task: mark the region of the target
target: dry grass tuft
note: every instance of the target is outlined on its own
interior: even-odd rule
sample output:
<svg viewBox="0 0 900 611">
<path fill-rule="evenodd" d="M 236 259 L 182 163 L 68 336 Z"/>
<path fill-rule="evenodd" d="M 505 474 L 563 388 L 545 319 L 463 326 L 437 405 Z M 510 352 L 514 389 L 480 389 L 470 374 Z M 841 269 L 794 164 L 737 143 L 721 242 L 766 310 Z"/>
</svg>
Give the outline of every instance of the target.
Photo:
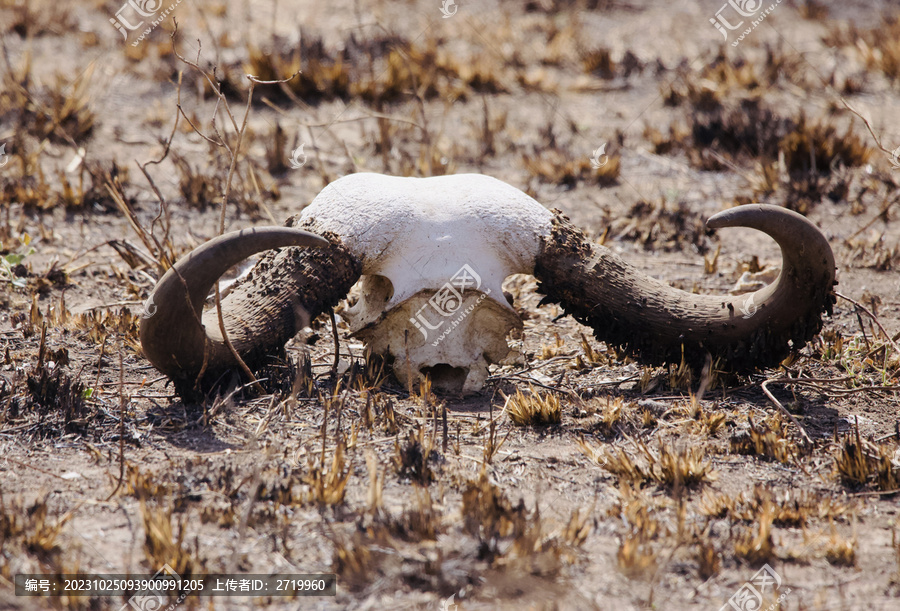
<svg viewBox="0 0 900 611">
<path fill-rule="evenodd" d="M 132 496 L 139 500 L 144 501 L 152 499 L 160 500 L 166 496 L 169 491 L 168 486 L 159 482 L 154 474 L 148 471 L 142 471 L 136 466 L 129 463 L 127 466 L 127 472 L 124 493 Z"/>
<path fill-rule="evenodd" d="M 830 496 L 825 496 L 813 491 L 786 491 L 782 496 L 758 483 L 749 497 L 742 493 L 736 498 L 706 501 L 705 511 L 717 506 L 720 512 L 724 510 L 732 519 L 748 522 L 758 521 L 760 514 L 770 514 L 774 526 L 800 528 L 809 525 L 812 520 L 826 520 L 845 519 L 850 511 L 850 506 Z"/>
<path fill-rule="evenodd" d="M 678 490 L 683 487 L 691 487 L 715 480 L 717 476 L 710 463 L 705 457 L 705 447 L 694 445 L 679 450 L 660 440 L 657 453 L 649 449 L 645 443 L 639 441 L 637 446 L 645 461 L 634 459 L 621 448 L 616 448 L 615 453 L 611 451 L 597 451 L 581 438 L 578 443 L 584 453 L 590 458 L 619 479 L 620 485 L 627 485 L 639 487 L 648 482 L 652 482 Z"/>
<path fill-rule="evenodd" d="M 664 538 L 671 534 L 658 520 L 651 515 L 647 500 L 643 496 L 635 494 L 627 485 L 623 487 L 626 500 L 614 509 L 614 515 L 622 520 L 626 527 L 625 533 L 621 536 L 617 553 L 617 563 L 620 570 L 629 577 L 642 577 L 655 572 L 659 563 L 658 552 L 653 546 L 653 542 Z"/>
<path fill-rule="evenodd" d="M 640 201 L 634 204 L 625 216 L 619 219 L 614 219 L 610 227 L 610 235 L 616 240 L 627 240 L 639 243 L 646 251 L 655 251 L 662 250 L 667 252 L 688 251 L 705 254 L 711 249 L 715 232 L 706 227 L 706 218 L 692 209 L 692 205 L 684 201 L 669 202 L 664 198 L 656 202 Z"/>
<path fill-rule="evenodd" d="M 583 353 L 576 356 L 576 359 L 572 366 L 573 369 L 580 371 L 598 366 L 611 364 L 615 360 L 608 353 L 600 352 L 595 350 L 583 332 L 581 335 L 581 346 Z"/>
<path fill-rule="evenodd" d="M 421 485 L 428 486 L 436 477 L 431 465 L 440 460 L 440 454 L 434 450 L 432 437 L 426 435 L 424 427 L 417 427 L 416 432 L 410 430 L 402 448 L 395 439 L 395 453 L 393 460 L 398 477 L 402 479 L 407 478 Z"/>
<path fill-rule="evenodd" d="M 342 437 L 338 441 L 333 453 L 330 468 L 324 469 L 324 454 L 322 464 L 314 464 L 311 456 L 309 470 L 303 481 L 310 487 L 310 500 L 316 504 L 329 506 L 340 505 L 344 503 L 347 485 L 352 471 L 352 465 L 345 462 L 346 445 Z"/>
<path fill-rule="evenodd" d="M 225 69 L 228 95 L 234 95 L 241 91 L 240 76 L 248 72 L 268 81 L 289 79 L 269 98 L 277 102 L 315 104 L 337 99 L 346 100 L 358 98 L 376 107 L 411 99 L 466 99 L 473 94 L 495 94 L 507 91 L 502 65 L 486 54 L 461 58 L 445 49 L 438 38 L 429 37 L 422 41 L 410 41 L 396 35 L 382 34 L 361 38 L 350 36 L 342 42 L 340 50 L 328 48 L 320 37 L 302 33 L 299 45 L 293 48 L 277 37 L 271 46 L 264 48 L 249 46 L 246 59 L 242 66 L 230 65 Z"/>
<path fill-rule="evenodd" d="M 756 426 L 750 418 L 748 431 L 735 434 L 730 440 L 730 451 L 736 454 L 757 456 L 769 460 L 775 460 L 782 463 L 791 463 L 799 454 L 799 450 L 795 442 L 787 437 L 787 433 L 780 415 L 771 418 Z"/>
<path fill-rule="evenodd" d="M 503 395 L 505 400 L 504 408 L 514 423 L 519 426 L 540 426 L 555 425 L 561 423 L 561 406 L 559 398 L 553 393 L 540 393 L 530 386 L 527 394 L 519 390 L 512 397 Z"/>
<path fill-rule="evenodd" d="M 71 434 L 89 436 L 99 433 L 99 426 L 105 421 L 105 415 L 93 404 L 86 401 L 88 393 L 82 382 L 72 377 L 61 363 L 50 368 L 42 362 L 26 371 L 23 384 L 0 385 L 0 395 L 4 395 L 0 413 L 0 421 L 18 425 L 36 438 L 56 438 Z M 52 358 L 67 358 L 64 350 Z M 45 351 L 43 358 L 50 358 L 49 351 Z"/>
<path fill-rule="evenodd" d="M 862 139 L 855 134 L 850 126 L 842 133 L 838 132 L 838 127 L 826 121 L 811 121 L 802 113 L 793 129 L 780 140 L 778 148 L 784 159 L 783 166 L 792 175 L 799 173 L 825 173 L 836 163 L 851 167 L 863 166 L 871 158 L 873 151 Z"/>
<path fill-rule="evenodd" d="M 658 459 L 654 464 L 654 456 L 645 445 L 641 444 L 641 448 L 653 466 L 653 477 L 658 483 L 668 486 L 676 487 L 684 486 L 689 487 L 716 480 L 716 473 L 712 468 L 711 463 L 705 459 L 705 447 L 694 445 L 677 450 L 672 446 L 660 441 Z"/>
<path fill-rule="evenodd" d="M 894 82 L 900 79 L 900 16 L 885 16 L 880 24 L 870 29 L 860 29 L 845 22 L 834 24 L 827 35 L 822 38 L 823 42 L 831 47 L 847 47 L 855 49 L 861 56 L 869 70 L 877 69 Z"/>
<path fill-rule="evenodd" d="M 533 575 L 556 575 L 565 564 L 573 561 L 576 549 L 582 545 L 589 531 L 587 516 L 576 510 L 558 534 L 551 534 L 537 509 L 530 513 L 526 508 L 522 499 L 514 506 L 502 491 L 491 482 L 483 469 L 479 479 L 468 482 L 463 493 L 462 514 L 464 518 L 464 529 L 479 541 L 478 557 L 492 564 L 520 570 Z"/>
<path fill-rule="evenodd" d="M 332 569 L 351 590 L 358 590 L 372 583 L 372 577 L 377 571 L 381 561 L 386 554 L 380 550 L 393 550 L 389 537 L 384 529 L 370 528 L 362 532 L 358 530 L 352 533 L 349 539 L 335 534 L 329 535 L 334 547 L 332 559 Z"/>
<path fill-rule="evenodd" d="M 845 485 L 855 487 L 871 486 L 880 491 L 895 491 L 900 489 L 900 470 L 893 461 L 897 449 L 886 445 L 873 443 L 861 438 L 857 427 L 856 432 L 847 435 L 834 458 L 836 471 L 841 481 Z"/>
<path fill-rule="evenodd" d="M 851 539 L 846 539 L 833 530 L 826 544 L 825 551 L 825 558 L 831 564 L 836 566 L 853 567 L 857 565 L 857 553 L 858 542 L 855 537 Z"/>
<path fill-rule="evenodd" d="M 414 499 L 415 505 L 407 509 L 397 518 L 389 522 L 392 533 L 402 540 L 414 542 L 423 540 L 436 541 L 438 536 L 445 530 L 440 512 L 436 507 L 430 491 L 426 488 L 414 484 Z"/>
<path fill-rule="evenodd" d="M 695 547 L 694 558 L 698 566 L 697 570 L 699 578 L 705 581 L 718 574 L 721 569 L 721 555 L 711 543 L 707 542 L 702 542 Z"/>
<path fill-rule="evenodd" d="M 580 181 L 605 186 L 615 185 L 618 181 L 621 159 L 618 154 L 610 154 L 601 167 L 594 167 L 591 160 L 588 156 L 574 157 L 566 151 L 554 147 L 534 154 L 523 154 L 522 162 L 529 175 L 546 183 L 574 188 Z"/>
<path fill-rule="evenodd" d="M 0 79 L 0 122 L 13 127 L 13 131 L 17 134 L 17 143 L 21 142 L 25 135 L 40 141 L 46 138 L 59 143 L 80 143 L 92 133 L 96 117 L 92 111 L 88 89 L 93 72 L 91 67 L 72 80 L 62 75 L 57 75 L 52 85 L 39 87 L 33 78 L 30 54 L 25 54 L 19 67 L 15 68 L 6 63 L 6 68 Z"/>
<path fill-rule="evenodd" d="M 72 511 L 54 520 L 49 519 L 48 495 L 27 506 L 16 500 L 7 503 L 0 494 L 0 577 L 12 582 L 14 569 L 21 567 L 21 561 L 28 557 L 32 557 L 39 561 L 44 572 L 48 574 L 61 571 L 64 549 L 59 539 L 64 527 L 72 516 Z"/>
<path fill-rule="evenodd" d="M 167 564 L 180 576 L 187 577 L 202 571 L 205 565 L 204 560 L 195 558 L 185 544 L 186 529 L 189 522 L 185 514 L 178 523 L 178 530 L 177 535 L 173 529 L 172 522 L 173 511 L 171 507 L 148 503 L 141 501 L 140 508 L 144 531 L 144 548 L 145 556 L 150 566 L 156 570 Z"/>
<path fill-rule="evenodd" d="M 24 1 L 4 0 L 0 4 L 0 32 L 14 34 L 23 39 L 29 39 L 47 35 L 62 36 L 76 29 L 78 24 L 72 13 L 72 6 L 68 3 L 43 0 L 28 0 Z"/>
<path fill-rule="evenodd" d="M 775 548 L 772 536 L 772 528 L 774 517 L 774 508 L 770 503 L 761 506 L 755 518 L 756 525 L 741 529 L 735 537 L 734 550 L 736 556 L 752 564 L 757 565 L 770 561 L 775 557 Z"/>
<path fill-rule="evenodd" d="M 839 201 L 847 197 L 849 190 L 848 179 L 836 171 L 841 167 L 858 167 L 867 163 L 874 151 L 854 132 L 851 123 L 842 128 L 830 119 L 810 120 L 802 111 L 794 116 L 785 115 L 763 101 L 767 91 L 784 81 L 789 88 L 810 88 L 808 70 L 793 55 L 774 48 L 767 48 L 766 62 L 758 67 L 743 60 L 732 61 L 721 54 L 700 73 L 685 72 L 663 92 L 667 105 L 688 107 L 686 129 L 677 123 L 670 124 L 668 136 L 649 126 L 645 130 L 645 137 L 652 142 L 657 153 L 664 154 L 676 150 L 684 152 L 693 166 L 703 170 L 719 171 L 752 161 L 759 168 L 754 187 L 757 194 L 771 196 L 777 193 L 787 207 L 804 213 L 824 197 Z"/>
</svg>

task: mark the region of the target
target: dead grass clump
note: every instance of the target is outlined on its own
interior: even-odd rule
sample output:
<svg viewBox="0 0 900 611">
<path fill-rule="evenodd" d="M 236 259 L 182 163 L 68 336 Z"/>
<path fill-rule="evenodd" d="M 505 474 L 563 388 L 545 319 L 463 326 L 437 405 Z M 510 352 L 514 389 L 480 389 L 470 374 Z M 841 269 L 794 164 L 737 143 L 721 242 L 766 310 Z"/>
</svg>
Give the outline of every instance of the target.
<svg viewBox="0 0 900 611">
<path fill-rule="evenodd" d="M 43 565 L 51 570 L 59 565 L 63 549 L 58 538 L 64 527 L 72 515 L 71 511 L 52 522 L 48 516 L 48 495 L 26 507 L 19 501 L 6 502 L 0 494 L 0 576 L 12 581 L 10 559 L 29 555 L 39 560 Z"/>
<path fill-rule="evenodd" d="M 397 518 L 389 521 L 389 525 L 393 534 L 405 541 L 415 542 L 423 540 L 436 541 L 438 537 L 445 529 L 442 523 L 441 514 L 435 504 L 430 491 L 426 488 L 414 484 L 414 506 L 408 508 Z"/>
<path fill-rule="evenodd" d="M 841 536 L 834 530 L 826 543 L 825 552 L 825 558 L 831 564 L 836 566 L 853 567 L 857 564 L 857 552 L 858 542 L 855 537 L 851 539 L 847 539 Z"/>
<path fill-rule="evenodd" d="M 697 564 L 697 568 L 698 576 L 703 580 L 707 580 L 720 573 L 721 567 L 721 555 L 712 543 L 708 542 L 701 542 L 696 547 L 694 553 L 694 559 Z"/>
<path fill-rule="evenodd" d="M 222 193 L 224 182 L 222 178 L 216 174 L 210 175 L 201 173 L 185 158 L 173 151 L 169 151 L 179 176 L 178 184 L 180 193 L 184 202 L 189 206 L 203 210 L 210 205 L 217 205 Z"/>
<path fill-rule="evenodd" d="M 638 442 L 637 447 L 644 460 L 635 460 L 621 448 L 617 448 L 615 452 L 607 451 L 598 452 L 581 439 L 577 442 L 585 454 L 603 468 L 618 477 L 620 484 L 639 487 L 648 482 L 652 482 L 675 489 L 696 486 L 716 479 L 717 474 L 712 468 L 711 464 L 705 457 L 705 447 L 694 445 L 678 450 L 660 439 L 657 452 L 650 450 L 644 442 Z"/>
<path fill-rule="evenodd" d="M 27 417 L 32 414 L 37 416 L 37 421 L 31 430 L 41 438 L 56 437 L 71 433 L 84 435 L 100 432 L 97 426 L 103 422 L 103 416 L 85 401 L 85 386 L 64 372 L 62 367 L 40 366 L 26 376 L 24 392 L 13 400 L 9 400 L 5 418 L 9 421 Z"/>
<path fill-rule="evenodd" d="M 436 476 L 431 466 L 436 464 L 441 460 L 441 456 L 433 447 L 433 439 L 426 435 L 424 427 L 417 427 L 416 433 L 410 430 L 402 448 L 395 438 L 395 454 L 393 458 L 394 466 L 399 478 L 408 478 L 414 482 L 426 486 L 433 482 Z"/>
<path fill-rule="evenodd" d="M 272 81 L 288 79 L 295 75 L 290 81 L 279 85 L 280 89 L 289 96 L 293 96 L 311 104 L 336 98 L 345 99 L 350 95 L 350 76 L 345 65 L 343 57 L 329 54 L 320 38 L 301 35 L 298 47 L 281 52 L 270 49 L 264 50 L 254 46 L 248 47 L 248 59 L 243 69 L 244 73 L 250 73 L 265 81 Z"/>
<path fill-rule="evenodd" d="M 790 175 L 817 173 L 826 173 L 836 164 L 852 167 L 865 165 L 874 151 L 859 137 L 852 131 L 852 126 L 848 126 L 843 134 L 839 133 L 837 126 L 826 121 L 811 121 L 802 113 L 794 128 L 780 140 L 778 148 L 784 159 L 783 166 Z"/>
<path fill-rule="evenodd" d="M 655 203 L 643 201 L 636 202 L 624 217 L 614 220 L 609 231 L 614 240 L 628 240 L 638 243 L 646 250 L 663 250 L 667 252 L 690 250 L 700 254 L 706 254 L 711 248 L 715 232 L 707 228 L 705 218 L 692 210 L 690 205 L 683 201 L 671 202 L 662 199 Z"/>
<path fill-rule="evenodd" d="M 62 75 L 57 75 L 53 85 L 40 87 L 34 82 L 31 70 L 31 57 L 26 53 L 19 68 L 13 68 L 8 64 L 2 76 L 2 86 L 0 90 L 0 122 L 11 126 L 20 139 L 24 133 L 39 141 L 46 138 L 59 143 L 80 143 L 92 133 L 96 118 L 90 107 L 89 85 L 94 70 L 90 68 L 72 80 Z"/>
<path fill-rule="evenodd" d="M 58 198 L 67 210 L 90 212 L 115 212 L 119 210 L 119 206 L 109 192 L 110 188 L 131 207 L 137 202 L 134 197 L 126 194 L 125 189 L 128 184 L 129 173 L 127 168 L 120 168 L 115 161 L 107 162 L 83 162 L 78 174 L 77 181 L 70 182 L 68 177 L 63 172 L 59 172 L 59 179 L 62 189 Z"/>
<path fill-rule="evenodd" d="M 722 493 L 714 493 L 710 491 L 705 491 L 698 504 L 699 511 L 704 515 L 714 518 L 720 519 L 726 517 L 734 510 L 737 500 L 733 496 Z"/>
<path fill-rule="evenodd" d="M 302 505 L 305 499 L 300 489 L 302 484 L 289 472 L 285 475 L 274 474 L 274 477 L 262 476 L 256 489 L 255 500 L 272 503 L 276 506 L 290 507 Z M 322 496 L 327 499 L 337 498 L 338 490 L 327 493 L 323 492 Z M 328 482 L 324 485 L 334 488 L 340 485 L 340 482 Z M 322 504 L 335 504 L 333 503 L 323 502 Z"/>
<path fill-rule="evenodd" d="M 858 429 L 845 437 L 834 458 L 836 471 L 842 483 L 847 486 L 857 487 L 870 486 L 881 491 L 896 491 L 900 486 L 900 469 L 892 462 L 897 449 L 883 444 L 876 444 L 861 438 Z"/>
<path fill-rule="evenodd" d="M 739 530 L 734 539 L 734 548 L 735 556 L 755 565 L 765 563 L 775 558 L 775 548 L 772 536 L 772 528 L 774 516 L 774 507 L 770 504 L 762 505 L 756 517 L 756 524 Z"/>
<path fill-rule="evenodd" d="M 669 535 L 668 531 L 659 521 L 650 514 L 650 509 L 645 498 L 635 494 L 626 485 L 625 492 L 627 499 L 617 509 L 615 515 L 620 518 L 626 526 L 626 532 L 621 536 L 617 553 L 617 563 L 620 570 L 629 577 L 641 577 L 655 572 L 659 560 L 657 551 L 652 543 Z"/>
<path fill-rule="evenodd" d="M 316 504 L 326 506 L 340 505 L 344 503 L 347 485 L 352 471 L 351 464 L 346 463 L 344 456 L 346 448 L 345 441 L 341 437 L 338 441 L 333 453 L 330 467 L 326 469 L 324 465 L 325 460 L 324 449 L 321 463 L 315 464 L 311 456 L 308 472 L 304 478 L 304 482 L 309 486 L 309 499 Z"/>
<path fill-rule="evenodd" d="M 756 425 L 750 418 L 748 431 L 735 434 L 730 441 L 730 451 L 736 454 L 757 456 L 769 460 L 775 460 L 782 463 L 790 463 L 800 452 L 795 442 L 787 437 L 787 433 L 780 415 Z"/>
<path fill-rule="evenodd" d="M 843 258 L 855 267 L 871 269 L 878 271 L 891 271 L 900 268 L 900 243 L 889 243 L 883 234 L 876 234 L 870 236 L 848 239 L 842 245 L 846 254 Z"/>
<path fill-rule="evenodd" d="M 654 478 L 658 483 L 676 488 L 682 486 L 690 487 L 714 480 L 717 476 L 710 463 L 705 458 L 705 447 L 692 445 L 677 451 L 673 446 L 660 441 L 658 459 L 654 464 L 654 455 L 642 444 L 642 450 L 654 467 Z"/>
<path fill-rule="evenodd" d="M 117 336 L 122 338 L 128 347 L 132 348 L 135 352 L 140 353 L 139 329 L 140 314 L 133 314 L 127 307 L 118 309 L 98 310 L 90 310 L 73 317 L 72 326 L 95 345 L 101 345 L 111 336 Z"/>
<path fill-rule="evenodd" d="M 707 502 L 706 510 L 711 509 L 718 502 L 732 519 L 750 522 L 757 521 L 762 514 L 770 514 L 774 526 L 799 528 L 806 527 L 813 520 L 826 520 L 845 519 L 851 508 L 835 498 L 812 491 L 794 491 L 788 490 L 782 495 L 758 483 L 749 497 L 742 492 L 738 497 L 720 501 Z"/>
<path fill-rule="evenodd" d="M 127 474 L 125 481 L 125 488 L 124 493 L 142 501 L 151 500 L 161 500 L 168 494 L 169 490 L 168 486 L 159 482 L 153 473 L 141 470 L 135 465 L 128 463 L 126 467 Z"/>
<path fill-rule="evenodd" d="M 546 183 L 573 188 L 581 181 L 606 186 L 617 184 L 620 172 L 620 156 L 616 154 L 606 155 L 606 160 L 602 154 L 597 162 L 588 156 L 575 158 L 565 151 L 556 148 L 552 148 L 533 154 L 523 154 L 522 159 L 523 164 L 529 175 Z"/>
<path fill-rule="evenodd" d="M 598 366 L 611 364 L 615 360 L 615 356 L 605 352 L 599 352 L 595 350 L 583 332 L 581 335 L 581 346 L 583 354 L 576 355 L 576 359 L 571 368 L 580 371 Z"/>
<path fill-rule="evenodd" d="M 468 482 L 463 493 L 462 513 L 464 517 L 464 530 L 479 540 L 478 557 L 492 564 L 534 575 L 556 575 L 564 565 L 573 561 L 576 548 L 582 545 L 589 531 L 588 517 L 575 510 L 563 530 L 555 534 L 550 533 L 538 510 L 528 511 L 522 499 L 515 507 L 500 489 L 491 483 L 483 469 L 478 480 Z"/>
<path fill-rule="evenodd" d="M 24 39 L 49 35 L 61 36 L 71 32 L 77 28 L 77 23 L 72 14 L 71 6 L 64 2 L 25 0 L 3 0 L 0 4 L 0 30 L 4 33 L 13 33 Z"/>
<path fill-rule="evenodd" d="M 634 406 L 628 406 L 621 397 L 608 397 L 604 399 L 594 399 L 588 405 L 588 413 L 595 414 L 584 424 L 584 428 L 593 435 L 599 435 L 607 439 L 620 436 L 624 432 L 635 429 L 634 420 Z"/>
<path fill-rule="evenodd" d="M 348 539 L 335 533 L 330 535 L 334 550 L 332 558 L 332 569 L 351 590 L 359 590 L 371 584 L 373 575 L 377 574 L 378 570 L 383 567 L 383 562 L 388 551 L 394 551 L 384 527 L 380 529 L 370 528 L 363 532 L 358 530 L 353 532 Z"/>
<path fill-rule="evenodd" d="M 822 39 L 824 43 L 832 47 L 847 47 L 854 48 L 861 56 L 869 70 L 878 70 L 894 82 L 900 79 L 900 18 L 896 15 L 885 15 L 880 24 L 870 29 L 861 29 L 846 22 L 836 22 Z"/>
<path fill-rule="evenodd" d="M 480 555 L 484 557 L 493 557 L 499 554 L 497 546 L 498 540 L 511 535 L 517 523 L 524 522 L 527 511 L 522 500 L 514 507 L 500 489 L 491 483 L 483 471 L 479 479 L 468 482 L 462 495 L 464 527 L 467 532 L 477 537 L 482 544 Z"/>
<path fill-rule="evenodd" d="M 803 212 L 826 196 L 837 201 L 848 196 L 848 179 L 828 180 L 839 166 L 854 167 L 864 165 L 874 152 L 854 133 L 851 125 L 842 131 L 831 119 L 809 120 L 802 111 L 797 117 L 784 116 L 763 102 L 764 92 L 782 80 L 788 80 L 792 87 L 808 85 L 808 75 L 800 60 L 778 49 L 769 47 L 765 64 L 760 69 L 742 60 L 734 62 L 721 55 L 700 74 L 685 71 L 663 94 L 668 105 L 689 107 L 687 129 L 672 125 L 667 136 L 648 126 L 644 132 L 659 155 L 678 150 L 684 152 L 693 166 L 705 170 L 719 171 L 750 160 L 760 163 L 761 173 L 756 186 L 757 193 L 771 195 L 783 186 L 785 206 Z"/>
<path fill-rule="evenodd" d="M 605 80 L 609 80 L 619 77 L 626 79 L 634 73 L 638 73 L 646 66 L 637 56 L 630 51 L 626 51 L 618 62 L 613 59 L 610 49 L 602 46 L 583 50 L 579 53 L 582 67 L 585 73 L 593 75 Z"/>
<path fill-rule="evenodd" d="M 744 99 L 734 103 L 729 102 L 708 111 L 699 110 L 691 115 L 690 146 L 686 151 L 692 165 L 703 170 L 720 171 L 728 167 L 720 159 L 735 160 L 761 158 L 778 158 L 779 143 L 794 127 L 793 122 L 779 115 L 758 99 Z"/>
<path fill-rule="evenodd" d="M 472 93 L 497 94 L 507 90 L 500 75 L 502 67 L 485 54 L 461 59 L 445 50 L 438 39 L 431 37 L 421 42 L 409 41 L 395 35 L 377 35 L 358 39 L 352 35 L 343 41 L 341 50 L 330 50 L 319 36 L 302 34 L 296 47 L 278 39 L 266 49 L 255 47 L 248 48 L 248 59 L 240 69 L 231 66 L 225 71 L 231 83 L 226 92 L 231 95 L 242 90 L 238 79 L 247 72 L 269 81 L 288 79 L 270 98 L 282 102 L 315 104 L 336 99 L 346 100 L 357 97 L 377 107 L 415 97 L 422 99 L 465 99 Z"/>
<path fill-rule="evenodd" d="M 561 423 L 561 405 L 558 397 L 553 393 L 540 393 L 530 386 L 527 394 L 518 389 L 514 396 L 503 395 L 505 402 L 504 408 L 514 423 L 519 426 L 538 426 L 555 425 Z"/>
<path fill-rule="evenodd" d="M 178 522 L 177 534 L 173 529 L 172 520 L 173 509 L 162 505 L 141 501 L 140 508 L 144 532 L 144 552 L 148 563 L 154 571 L 168 565 L 176 573 L 183 578 L 203 572 L 205 561 L 193 555 L 186 545 L 185 538 L 187 534 L 188 516 L 184 515 Z"/>
</svg>

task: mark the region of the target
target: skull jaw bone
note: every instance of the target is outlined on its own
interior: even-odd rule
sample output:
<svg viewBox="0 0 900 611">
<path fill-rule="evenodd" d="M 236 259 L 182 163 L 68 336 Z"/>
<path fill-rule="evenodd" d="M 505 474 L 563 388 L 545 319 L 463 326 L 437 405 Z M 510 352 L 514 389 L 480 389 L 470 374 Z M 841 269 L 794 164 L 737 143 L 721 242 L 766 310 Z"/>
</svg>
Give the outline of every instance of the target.
<svg viewBox="0 0 900 611">
<path fill-rule="evenodd" d="M 488 376 L 488 364 L 498 363 L 515 354 L 506 341 L 507 334 L 514 329 L 522 330 L 523 325 L 518 316 L 509 308 L 496 302 L 488 291 L 466 291 L 458 307 L 449 312 L 436 309 L 431 301 L 435 291 L 422 291 L 382 313 L 378 319 L 359 328 L 353 323 L 372 318 L 354 307 L 347 311 L 353 335 L 363 341 L 373 354 L 392 357 L 394 374 L 401 383 L 408 386 L 410 382 L 421 383 L 426 376 L 430 379 L 433 389 L 444 394 L 470 394 L 481 390 Z"/>
</svg>

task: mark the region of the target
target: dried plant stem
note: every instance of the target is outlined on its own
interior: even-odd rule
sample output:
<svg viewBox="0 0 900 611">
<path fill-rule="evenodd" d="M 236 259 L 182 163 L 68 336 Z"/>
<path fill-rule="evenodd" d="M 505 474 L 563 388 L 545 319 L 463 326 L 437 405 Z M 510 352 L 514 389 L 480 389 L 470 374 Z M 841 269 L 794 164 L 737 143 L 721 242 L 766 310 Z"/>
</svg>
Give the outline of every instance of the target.
<svg viewBox="0 0 900 611">
<path fill-rule="evenodd" d="M 807 443 L 812 444 L 812 440 L 804 428 L 800 423 L 772 394 L 767 387 L 768 383 L 779 382 L 788 382 L 795 381 L 790 378 L 776 378 L 772 379 L 768 379 L 761 383 L 761 387 L 764 393 L 791 421 L 799 430 L 802 436 Z"/>
<path fill-rule="evenodd" d="M 838 297 L 843 299 L 853 304 L 857 308 L 866 314 L 875 323 L 892 346 L 900 354 L 900 347 L 891 336 L 887 332 L 878 319 L 873 313 L 859 302 L 836 291 L 833 293 Z"/>
<path fill-rule="evenodd" d="M 879 149 L 890 156 L 893 156 L 893 152 L 884 147 L 878 137 L 875 133 L 868 119 L 861 114 L 861 113 L 851 106 L 843 96 L 841 96 L 841 102 L 849 111 L 861 119 L 864 123 Z"/>
<path fill-rule="evenodd" d="M 119 452 L 119 477 L 115 488 L 105 500 L 108 501 L 119 491 L 124 481 L 125 467 L 124 450 L 125 430 L 126 400 L 124 390 L 124 369 L 123 358 L 124 346 L 120 345 L 119 356 L 120 365 L 119 386 L 120 410 L 120 429 Z"/>
</svg>

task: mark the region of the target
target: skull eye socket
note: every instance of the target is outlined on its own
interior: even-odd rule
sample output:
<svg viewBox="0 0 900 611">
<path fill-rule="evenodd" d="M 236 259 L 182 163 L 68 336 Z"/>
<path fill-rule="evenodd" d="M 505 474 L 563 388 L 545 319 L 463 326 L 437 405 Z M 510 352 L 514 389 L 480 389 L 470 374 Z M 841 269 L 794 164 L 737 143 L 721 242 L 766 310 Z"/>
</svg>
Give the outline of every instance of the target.
<svg viewBox="0 0 900 611">
<path fill-rule="evenodd" d="M 364 298 L 369 304 L 382 303 L 386 303 L 394 296 L 394 288 L 392 283 L 386 276 L 374 275 L 364 275 L 357 286 L 360 292 L 359 296 Z M 350 303 L 351 307 L 357 303 L 357 299 Z"/>
</svg>

